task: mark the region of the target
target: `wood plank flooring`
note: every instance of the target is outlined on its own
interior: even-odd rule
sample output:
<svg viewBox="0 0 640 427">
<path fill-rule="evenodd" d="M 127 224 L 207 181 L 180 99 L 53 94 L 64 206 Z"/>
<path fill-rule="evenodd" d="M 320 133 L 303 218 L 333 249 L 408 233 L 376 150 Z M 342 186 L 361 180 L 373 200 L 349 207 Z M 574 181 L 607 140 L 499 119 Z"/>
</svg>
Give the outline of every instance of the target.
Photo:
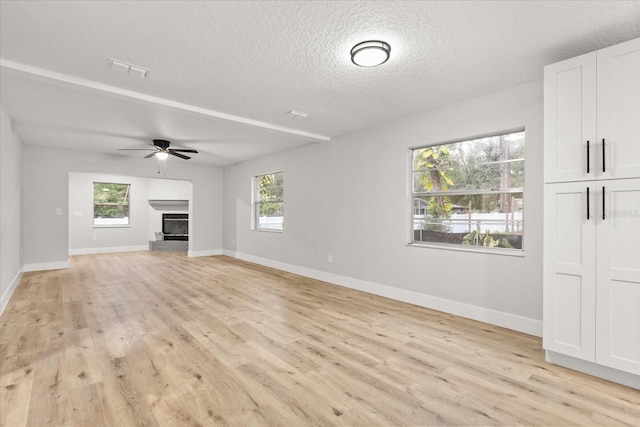
<svg viewBox="0 0 640 427">
<path fill-rule="evenodd" d="M 0 425 L 8 427 L 29 426 L 256 426 L 567 425 L 640 426 L 640 391 L 545 363 L 539 338 L 223 257 L 188 258 L 176 253 L 135 252 L 72 257 L 70 270 L 25 273 L 0 321 Z"/>
</svg>

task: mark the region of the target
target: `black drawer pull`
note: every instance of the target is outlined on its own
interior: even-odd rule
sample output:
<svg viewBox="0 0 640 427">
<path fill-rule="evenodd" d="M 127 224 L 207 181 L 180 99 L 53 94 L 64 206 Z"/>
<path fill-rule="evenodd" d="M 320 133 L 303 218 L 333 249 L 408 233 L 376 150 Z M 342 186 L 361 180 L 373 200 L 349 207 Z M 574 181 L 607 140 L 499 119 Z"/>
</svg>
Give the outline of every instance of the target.
<svg viewBox="0 0 640 427">
<path fill-rule="evenodd" d="M 590 220 L 590 191 L 589 187 L 587 187 L 586 192 L 587 214 L 587 220 Z"/>
<path fill-rule="evenodd" d="M 605 220 L 605 188 L 603 185 L 602 190 L 602 219 Z"/>
</svg>

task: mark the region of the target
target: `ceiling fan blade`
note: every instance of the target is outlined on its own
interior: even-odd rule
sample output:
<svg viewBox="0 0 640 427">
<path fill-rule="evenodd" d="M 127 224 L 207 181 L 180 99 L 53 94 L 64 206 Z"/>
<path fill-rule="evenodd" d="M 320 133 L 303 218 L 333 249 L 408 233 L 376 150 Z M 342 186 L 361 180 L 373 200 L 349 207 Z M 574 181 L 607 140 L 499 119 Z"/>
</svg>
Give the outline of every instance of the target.
<svg viewBox="0 0 640 427">
<path fill-rule="evenodd" d="M 186 160 L 192 158 L 188 156 L 187 156 L 177 153 L 173 150 L 169 150 L 169 154 Z"/>
<path fill-rule="evenodd" d="M 188 149 L 184 149 L 176 148 L 178 149 L 169 148 L 170 142 L 169 140 L 154 139 L 152 144 L 147 144 L 152 148 L 132 148 L 118 149 L 124 151 L 153 151 L 153 153 L 147 155 L 143 158 L 150 158 L 156 156 L 156 154 L 161 153 L 171 154 L 171 155 L 187 160 L 191 158 L 190 157 L 179 153 L 198 153 L 198 150 Z"/>
<path fill-rule="evenodd" d="M 196 153 L 197 155 L 198 151 L 197 150 L 189 149 L 169 149 L 170 152 L 181 152 L 192 153 Z"/>
</svg>

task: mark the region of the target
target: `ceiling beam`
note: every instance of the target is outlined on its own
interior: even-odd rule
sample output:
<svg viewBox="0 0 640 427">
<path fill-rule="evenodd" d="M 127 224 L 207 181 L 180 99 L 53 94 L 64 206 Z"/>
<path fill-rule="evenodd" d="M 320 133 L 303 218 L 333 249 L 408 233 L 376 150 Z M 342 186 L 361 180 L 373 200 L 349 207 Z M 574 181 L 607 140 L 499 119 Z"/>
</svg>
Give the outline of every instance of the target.
<svg viewBox="0 0 640 427">
<path fill-rule="evenodd" d="M 65 87 L 80 87 L 98 93 L 114 95 L 123 99 L 139 101 L 168 107 L 225 120 L 302 137 L 319 142 L 326 142 L 332 139 L 328 136 L 311 133 L 300 130 L 276 125 L 239 116 L 229 114 L 172 100 L 145 94 L 69 75 L 56 72 L 6 59 L 0 57 L 0 72 Z"/>
</svg>

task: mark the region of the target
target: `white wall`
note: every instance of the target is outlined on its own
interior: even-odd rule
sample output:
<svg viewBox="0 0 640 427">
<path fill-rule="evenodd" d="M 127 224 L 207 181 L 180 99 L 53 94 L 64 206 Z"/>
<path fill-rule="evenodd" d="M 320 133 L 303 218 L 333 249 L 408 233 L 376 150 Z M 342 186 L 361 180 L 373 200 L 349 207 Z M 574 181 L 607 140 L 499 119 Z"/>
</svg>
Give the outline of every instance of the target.
<svg viewBox="0 0 640 427">
<path fill-rule="evenodd" d="M 25 144 L 23 148 L 23 242 L 25 270 L 48 268 L 61 268 L 68 265 L 69 249 L 69 172 L 104 173 L 118 175 L 134 175 L 144 177 L 159 177 L 157 159 L 145 159 L 116 154 L 101 154 L 76 151 L 43 148 Z M 166 174 L 162 178 L 187 180 L 192 182 L 193 188 L 192 218 L 191 225 L 192 234 L 190 255 L 195 256 L 220 253 L 222 246 L 222 170 L 216 167 L 193 164 L 186 161 L 170 159 Z M 62 215 L 56 215 L 56 208 L 61 208 Z"/>
<path fill-rule="evenodd" d="M 69 251 L 71 255 L 77 254 L 96 253 L 148 249 L 148 240 L 155 240 L 155 232 L 162 231 L 162 213 L 189 212 L 189 207 L 179 208 L 156 209 L 149 204 L 148 200 L 185 200 L 190 204 L 192 197 L 192 184 L 187 181 L 91 173 L 79 173 L 71 172 L 69 176 Z M 130 225 L 122 227 L 96 227 L 93 223 L 93 182 L 109 182 L 130 184 Z"/>
<path fill-rule="evenodd" d="M 21 276 L 22 261 L 21 256 L 22 246 L 21 223 L 22 154 L 22 144 L 13 129 L 12 124 L 4 109 L 0 105 L 0 314 L 3 311 Z"/>
<path fill-rule="evenodd" d="M 148 226 L 149 218 L 148 207 L 149 179 L 128 176 L 88 173 L 69 173 L 69 254 L 95 253 L 106 252 L 110 249 L 118 251 L 148 249 Z M 125 227 L 94 227 L 93 220 L 93 182 L 108 182 L 130 184 L 130 212 L 129 225 Z"/>
<path fill-rule="evenodd" d="M 162 232 L 162 213 L 188 213 L 191 220 L 192 190 L 191 183 L 187 181 L 156 179 L 149 179 L 149 192 L 148 199 L 153 200 L 186 200 L 189 204 L 183 207 L 169 206 L 160 208 L 148 205 L 148 240 L 155 240 L 155 232 Z M 191 229 L 191 223 L 189 225 Z"/>
<path fill-rule="evenodd" d="M 542 297 L 542 160 L 543 114 L 542 82 L 540 81 L 426 112 L 391 123 L 335 138 L 329 143 L 319 144 L 277 154 L 224 168 L 224 247 L 229 254 L 350 286 L 479 319 L 535 334 L 541 334 Z M 526 127 L 525 257 L 520 257 L 407 246 L 409 209 L 408 194 L 408 148 L 518 128 Z M 251 179 L 253 175 L 280 170 L 285 171 L 285 229 L 283 233 L 269 233 L 250 230 L 250 211 Z M 326 258 L 330 253 L 334 257 L 331 265 Z"/>
</svg>

